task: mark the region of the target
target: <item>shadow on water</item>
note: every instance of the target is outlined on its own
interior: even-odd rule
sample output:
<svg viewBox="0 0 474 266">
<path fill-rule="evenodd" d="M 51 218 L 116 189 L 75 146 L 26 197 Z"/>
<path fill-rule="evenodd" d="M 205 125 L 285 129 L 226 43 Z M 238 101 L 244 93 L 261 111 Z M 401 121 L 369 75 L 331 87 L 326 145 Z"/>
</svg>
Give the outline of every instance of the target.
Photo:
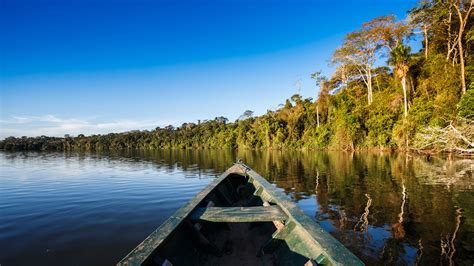
<svg viewBox="0 0 474 266">
<path fill-rule="evenodd" d="M 138 151 L 114 153 L 81 154 L 37 153 L 2 153 L 2 160 L 6 163 L 22 160 L 39 163 L 53 159 L 91 164 L 103 171 L 103 165 L 125 165 L 130 168 L 152 169 L 159 175 L 177 175 L 181 178 L 195 178 L 215 176 L 223 172 L 239 158 L 284 192 L 312 217 L 367 264 L 383 264 L 404 265 L 423 264 L 472 265 L 474 261 L 474 179 L 474 161 L 467 159 L 427 158 L 396 153 L 336 152 L 301 152 L 206 150 L 160 150 L 156 151 Z M 110 262 L 125 255 L 122 249 L 110 255 Z M 121 244 L 131 250 L 137 243 L 129 241 Z M 153 199 L 161 196 L 150 192 L 144 199 Z M 185 203 L 184 199 L 171 208 L 174 210 Z M 155 206 L 155 213 L 160 213 L 161 206 Z M 131 209 L 127 215 L 135 215 Z M 109 247 L 111 254 L 114 247 Z M 174 193 L 179 193 L 179 187 Z M 125 229 L 127 224 L 121 224 Z"/>
</svg>

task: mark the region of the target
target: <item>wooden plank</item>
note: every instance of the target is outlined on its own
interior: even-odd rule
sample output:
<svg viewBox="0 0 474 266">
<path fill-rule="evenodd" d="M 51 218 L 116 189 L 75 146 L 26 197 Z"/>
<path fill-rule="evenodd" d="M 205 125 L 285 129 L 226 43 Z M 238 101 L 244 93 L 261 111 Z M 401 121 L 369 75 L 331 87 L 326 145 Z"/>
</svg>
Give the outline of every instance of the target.
<svg viewBox="0 0 474 266">
<path fill-rule="evenodd" d="M 242 207 L 215 207 L 199 208 L 192 212 L 188 218 L 192 220 L 199 220 L 215 222 L 258 222 L 281 221 L 287 219 L 287 215 L 282 211 L 280 207 L 273 205 L 274 206 Z"/>
<path fill-rule="evenodd" d="M 287 223 L 272 234 L 271 238 L 266 241 L 262 246 L 260 250 L 261 255 L 262 254 L 268 254 L 273 253 L 276 248 L 282 244 L 281 240 L 283 240 L 284 241 L 287 237 L 292 232 L 295 227 L 295 223 L 294 223 L 290 221 Z"/>
</svg>

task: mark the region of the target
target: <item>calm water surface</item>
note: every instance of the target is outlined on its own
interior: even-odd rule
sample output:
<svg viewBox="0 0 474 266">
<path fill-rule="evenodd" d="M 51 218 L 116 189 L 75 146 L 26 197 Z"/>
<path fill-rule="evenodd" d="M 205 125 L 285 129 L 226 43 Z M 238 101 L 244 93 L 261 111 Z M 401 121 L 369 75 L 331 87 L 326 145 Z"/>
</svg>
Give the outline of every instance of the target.
<svg viewBox="0 0 474 266">
<path fill-rule="evenodd" d="M 422 265 L 437 264 L 474 265 L 474 160 L 434 158 L 381 153 L 307 152 L 193 151 L 155 151 L 141 152 L 89 154 L 37 153 L 0 153 L 0 262 L 1 266 L 14 265 L 114 265 L 175 211 L 239 158 L 280 188 L 305 211 L 367 264 Z"/>
</svg>

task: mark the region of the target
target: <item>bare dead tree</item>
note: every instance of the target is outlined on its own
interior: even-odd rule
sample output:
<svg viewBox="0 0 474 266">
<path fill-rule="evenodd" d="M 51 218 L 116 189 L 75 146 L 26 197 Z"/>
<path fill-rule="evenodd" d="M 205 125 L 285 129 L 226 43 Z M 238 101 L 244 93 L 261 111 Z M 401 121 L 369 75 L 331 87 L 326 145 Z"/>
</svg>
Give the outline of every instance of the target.
<svg viewBox="0 0 474 266">
<path fill-rule="evenodd" d="M 434 126 L 426 128 L 426 129 L 416 135 L 414 145 L 411 149 L 418 151 L 432 151 L 435 149 L 438 151 L 444 151 L 470 155 L 474 155 L 474 120 L 466 118 L 458 118 L 456 125 L 452 120 L 449 125 L 443 128 Z"/>
</svg>

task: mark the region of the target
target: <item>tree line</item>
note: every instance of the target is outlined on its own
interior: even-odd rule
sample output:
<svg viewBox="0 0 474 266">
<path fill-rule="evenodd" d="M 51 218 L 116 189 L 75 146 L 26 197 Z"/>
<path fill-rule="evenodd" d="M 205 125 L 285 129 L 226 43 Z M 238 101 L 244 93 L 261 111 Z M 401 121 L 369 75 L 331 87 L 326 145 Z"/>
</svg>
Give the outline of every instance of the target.
<svg viewBox="0 0 474 266">
<path fill-rule="evenodd" d="M 315 100 L 295 94 L 276 110 L 269 110 L 261 116 L 254 116 L 252 111 L 248 110 L 236 121 L 229 123 L 227 118 L 221 117 L 196 123 L 185 123 L 179 127 L 169 126 L 150 130 L 87 136 L 82 135 L 59 138 L 42 136 L 33 138 L 21 137 L 10 137 L 0 141 L 0 149 L 9 150 L 116 150 L 124 149 L 197 148 L 300 149 L 347 149 L 370 148 L 429 150 L 474 153 L 474 63 L 473 53 L 474 45 L 473 0 L 422 0 L 402 21 L 391 15 L 374 18 L 346 36 L 341 44 L 334 52 L 330 62 L 336 69 L 328 78 L 317 71 L 311 75 L 320 91 Z M 413 53 L 410 44 L 421 38 L 422 49 Z"/>
</svg>

